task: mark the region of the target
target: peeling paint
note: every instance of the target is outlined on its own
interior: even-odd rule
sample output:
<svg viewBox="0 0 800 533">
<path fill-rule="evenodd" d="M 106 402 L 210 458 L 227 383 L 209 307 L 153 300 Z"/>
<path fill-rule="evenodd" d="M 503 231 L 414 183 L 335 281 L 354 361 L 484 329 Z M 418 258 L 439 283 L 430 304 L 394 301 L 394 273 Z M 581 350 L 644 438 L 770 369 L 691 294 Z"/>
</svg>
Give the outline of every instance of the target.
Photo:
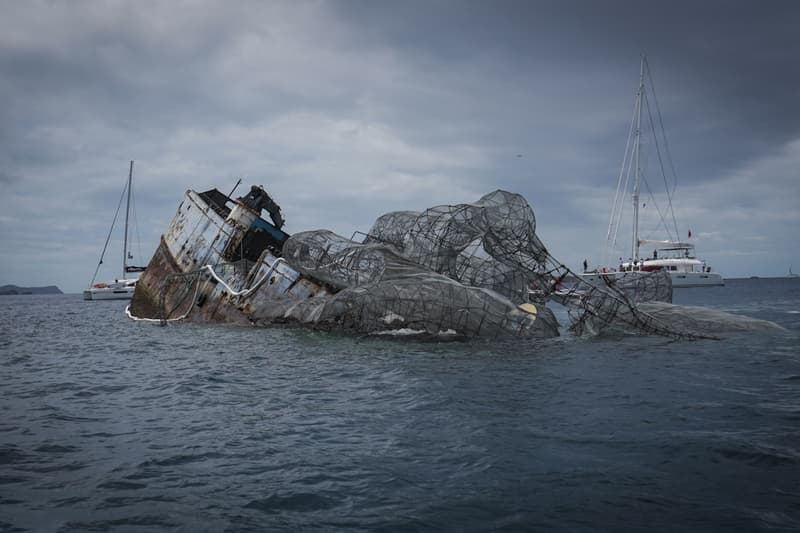
<svg viewBox="0 0 800 533">
<path fill-rule="evenodd" d="M 200 193 L 188 190 L 146 270 L 139 279 L 129 312 L 136 317 L 166 320 L 185 313 L 188 320 L 213 323 L 251 323 L 258 318 L 271 315 L 269 307 L 281 303 L 329 295 L 329 291 L 320 283 L 303 276 L 280 259 L 280 249 L 274 238 L 285 234 L 242 203 L 231 200 L 215 190 Z M 259 282 L 258 288 L 244 295 L 235 295 Z"/>
</svg>

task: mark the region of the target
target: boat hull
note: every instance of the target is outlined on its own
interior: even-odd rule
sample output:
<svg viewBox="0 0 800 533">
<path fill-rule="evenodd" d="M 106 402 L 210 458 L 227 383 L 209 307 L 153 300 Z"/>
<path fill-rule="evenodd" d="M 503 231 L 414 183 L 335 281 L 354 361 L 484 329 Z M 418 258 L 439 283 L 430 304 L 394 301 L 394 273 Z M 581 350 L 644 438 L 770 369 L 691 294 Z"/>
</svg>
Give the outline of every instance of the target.
<svg viewBox="0 0 800 533">
<path fill-rule="evenodd" d="M 715 272 L 668 272 L 672 283 L 672 288 L 686 288 L 699 287 L 724 286 L 724 280 L 720 274 Z M 611 271 L 603 273 L 583 273 L 580 278 L 593 283 L 598 283 L 603 282 L 603 279 L 613 279 L 617 280 L 628 279 L 633 279 L 638 276 L 644 276 L 649 274 L 649 272 L 627 271 Z"/>
<path fill-rule="evenodd" d="M 724 280 L 719 273 L 711 272 L 670 272 L 672 283 L 674 288 L 706 287 L 712 286 L 724 286 Z"/>
<path fill-rule="evenodd" d="M 100 288 L 96 288 L 94 287 L 83 291 L 83 296 L 84 300 L 130 300 L 133 296 L 135 287 L 129 286 L 131 287 L 115 288 L 108 287 Z"/>
<path fill-rule="evenodd" d="M 219 212 L 220 207 L 194 191 L 189 190 L 145 271 L 139 279 L 130 310 L 131 315 L 138 318 L 166 320 L 185 319 L 199 322 L 252 324 L 262 320 L 268 320 L 283 312 L 286 305 L 307 299 L 329 294 L 325 287 L 305 277 L 287 265 L 274 250 L 267 248 L 251 259 L 235 257 L 242 249 L 247 250 L 247 234 L 256 216 L 243 217 L 248 214 L 235 208 L 228 214 Z"/>
</svg>

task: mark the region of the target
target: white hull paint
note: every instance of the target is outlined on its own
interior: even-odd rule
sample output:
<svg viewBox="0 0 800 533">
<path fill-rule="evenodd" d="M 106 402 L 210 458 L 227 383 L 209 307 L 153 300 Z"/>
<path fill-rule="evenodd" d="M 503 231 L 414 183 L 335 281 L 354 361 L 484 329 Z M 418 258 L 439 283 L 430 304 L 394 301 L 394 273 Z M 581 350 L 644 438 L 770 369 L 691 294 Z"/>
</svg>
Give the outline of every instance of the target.
<svg viewBox="0 0 800 533">
<path fill-rule="evenodd" d="M 131 300 L 138 280 L 136 279 L 124 279 L 106 283 L 101 283 L 84 290 L 83 294 L 84 300 Z"/>
<path fill-rule="evenodd" d="M 670 272 L 673 288 L 701 287 L 714 286 L 724 286 L 724 280 L 720 274 L 715 272 Z"/>
<path fill-rule="evenodd" d="M 131 287 L 123 289 L 97 288 L 88 289 L 83 291 L 84 300 L 129 300 L 133 297 L 134 287 Z"/>
<path fill-rule="evenodd" d="M 673 288 L 688 288 L 697 287 L 724 286 L 724 280 L 720 274 L 716 272 L 669 272 Z M 645 274 L 648 272 L 630 271 L 619 271 L 615 270 L 606 272 L 601 274 L 592 272 L 582 274 L 580 277 L 594 284 L 603 281 L 603 278 L 620 279 L 618 278 L 637 276 L 641 274 Z"/>
</svg>

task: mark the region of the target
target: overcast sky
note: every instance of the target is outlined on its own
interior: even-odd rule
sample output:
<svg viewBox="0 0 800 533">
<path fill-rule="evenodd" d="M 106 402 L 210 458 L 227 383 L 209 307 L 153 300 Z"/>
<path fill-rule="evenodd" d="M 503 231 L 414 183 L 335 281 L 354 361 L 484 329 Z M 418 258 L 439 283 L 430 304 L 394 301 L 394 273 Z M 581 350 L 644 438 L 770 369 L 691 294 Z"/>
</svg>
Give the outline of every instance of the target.
<svg viewBox="0 0 800 533">
<path fill-rule="evenodd" d="M 262 183 L 282 207 L 288 233 L 325 227 L 348 237 L 355 231 L 366 231 L 381 213 L 472 201 L 501 188 L 525 195 L 537 215 L 537 233 L 555 256 L 572 268 L 600 261 L 618 174 L 629 129 L 642 52 L 647 54 L 677 176 L 675 211 L 680 233 L 692 231 L 699 255 L 726 277 L 777 276 L 800 270 L 800 3 L 789 1 L 417 1 L 61 1 L 0 1 L 0 284 L 57 285 L 66 292 L 79 292 L 90 282 L 133 158 L 134 168 L 136 263 L 147 263 L 187 189 L 228 191 L 242 177 L 241 192 Z M 121 269 L 121 232 L 116 232 L 100 279 L 117 277 Z M 650 187 L 664 186 L 659 176 L 648 174 Z M 657 237 L 654 226 L 644 225 L 645 237 Z"/>
</svg>

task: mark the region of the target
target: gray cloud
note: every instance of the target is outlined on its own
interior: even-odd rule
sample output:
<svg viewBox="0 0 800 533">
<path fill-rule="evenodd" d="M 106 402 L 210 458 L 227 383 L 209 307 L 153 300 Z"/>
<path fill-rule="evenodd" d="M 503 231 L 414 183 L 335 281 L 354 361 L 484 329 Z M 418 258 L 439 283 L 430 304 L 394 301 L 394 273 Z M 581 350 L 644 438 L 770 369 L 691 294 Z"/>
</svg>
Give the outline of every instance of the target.
<svg viewBox="0 0 800 533">
<path fill-rule="evenodd" d="M 185 5 L 163 2 L 18 2 L 0 22 L 0 200 L 0 283 L 35 284 L 59 283 L 76 292 L 91 274 L 131 159 L 136 159 L 137 210 L 146 248 L 153 249 L 186 188 L 228 188 L 239 178 L 266 185 L 282 205 L 291 231 L 325 226 L 347 235 L 367 227 L 382 211 L 474 200 L 487 191 L 502 187 L 523 193 L 536 209 L 539 228 L 552 250 L 574 265 L 601 244 L 630 117 L 641 51 L 648 53 L 678 172 L 685 225 L 715 238 L 699 245 L 726 275 L 783 273 L 782 263 L 800 263 L 797 246 L 786 248 L 800 221 L 792 207 L 800 197 L 796 176 L 800 124 L 797 101 L 799 73 L 791 67 L 800 45 L 795 36 L 800 10 L 791 2 L 613 2 L 449 1 L 445 2 L 199 2 Z M 742 259 L 748 252 L 738 234 L 774 256 L 777 271 Z M 757 225 L 742 220 L 762 215 Z"/>
<path fill-rule="evenodd" d="M 505 76 L 530 77 L 528 88 L 536 86 L 536 78 L 555 78 L 566 72 L 581 78 L 578 94 L 585 99 L 595 99 L 591 89 L 604 90 L 608 78 L 618 79 L 620 86 L 635 87 L 639 53 L 648 52 L 665 104 L 675 103 L 668 124 L 683 132 L 689 127 L 697 132 L 712 129 L 722 145 L 736 144 L 728 154 L 743 158 L 796 137 L 800 128 L 800 121 L 794 112 L 800 81 L 800 72 L 790 67 L 800 52 L 800 42 L 795 35 L 800 24 L 800 9 L 794 1 L 762 3 L 717 1 L 703 2 L 661 2 L 617 1 L 612 3 L 588 1 L 538 2 L 510 0 L 492 3 L 455 1 L 403 2 L 388 6 L 372 2 L 344 2 L 336 4 L 360 31 L 355 35 L 374 45 L 389 44 L 410 50 L 419 61 L 439 65 L 477 59 L 492 63 L 486 75 L 498 75 L 496 65 L 506 65 Z M 691 165 L 702 165 L 706 158 L 686 146 Z M 565 96 L 572 96 L 575 88 L 563 87 Z M 611 95 L 602 94 L 598 101 Z"/>
</svg>

